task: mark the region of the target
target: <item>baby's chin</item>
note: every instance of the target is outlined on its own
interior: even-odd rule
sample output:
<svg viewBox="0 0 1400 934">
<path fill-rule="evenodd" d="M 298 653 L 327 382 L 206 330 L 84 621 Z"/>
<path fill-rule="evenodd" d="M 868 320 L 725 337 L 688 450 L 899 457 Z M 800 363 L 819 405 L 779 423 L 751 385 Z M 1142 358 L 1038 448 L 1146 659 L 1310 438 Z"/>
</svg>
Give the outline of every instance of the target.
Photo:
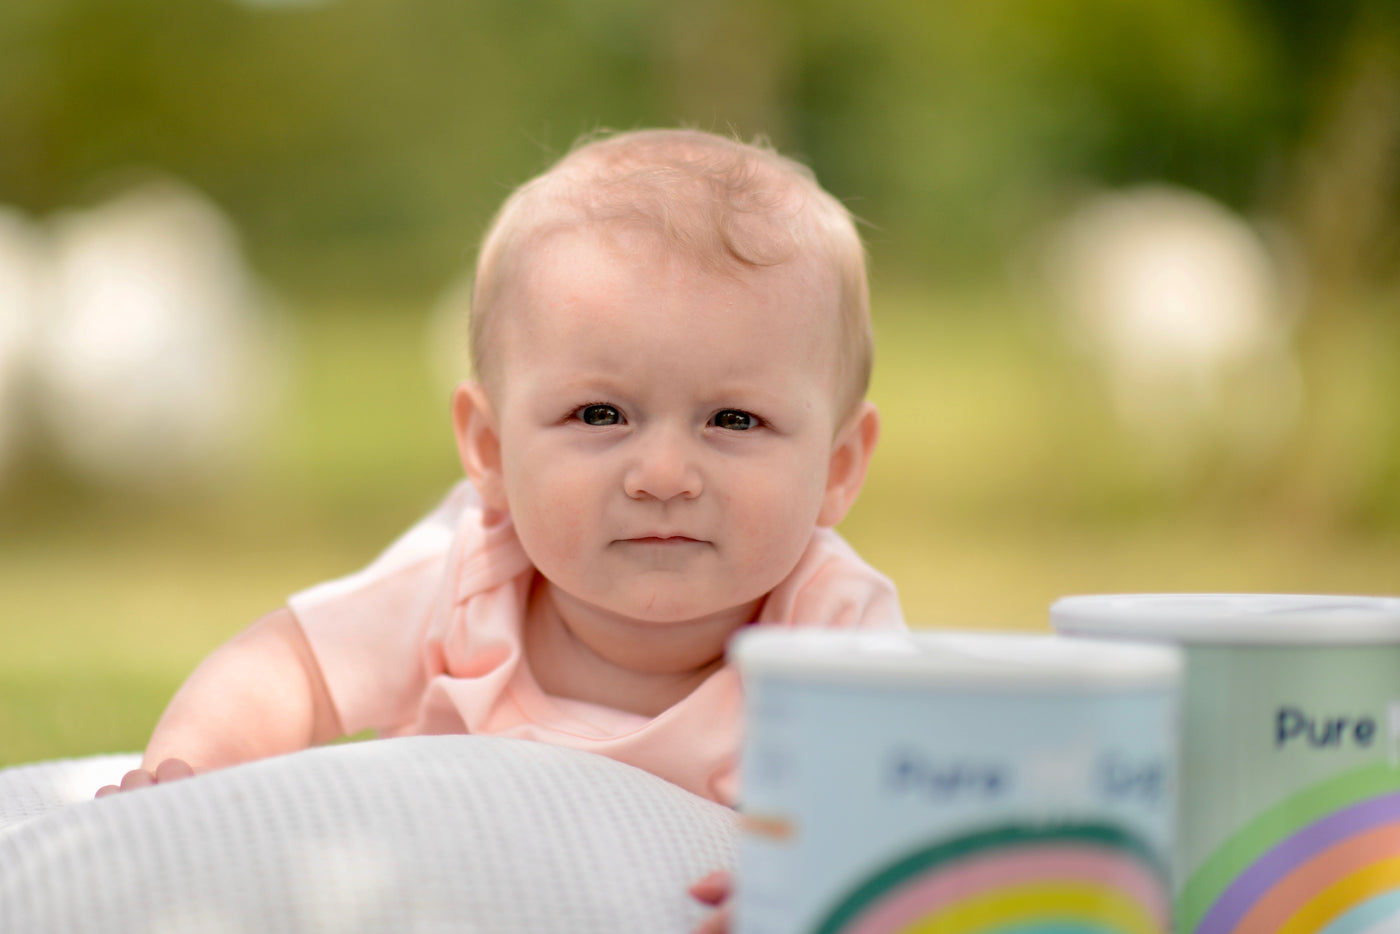
<svg viewBox="0 0 1400 934">
<path fill-rule="evenodd" d="M 761 597 L 734 604 L 729 601 L 698 601 L 670 595 L 653 594 L 649 597 L 623 601 L 603 599 L 601 607 L 615 616 L 649 627 L 697 628 L 731 630 L 738 629 L 754 619 L 762 602 Z"/>
</svg>

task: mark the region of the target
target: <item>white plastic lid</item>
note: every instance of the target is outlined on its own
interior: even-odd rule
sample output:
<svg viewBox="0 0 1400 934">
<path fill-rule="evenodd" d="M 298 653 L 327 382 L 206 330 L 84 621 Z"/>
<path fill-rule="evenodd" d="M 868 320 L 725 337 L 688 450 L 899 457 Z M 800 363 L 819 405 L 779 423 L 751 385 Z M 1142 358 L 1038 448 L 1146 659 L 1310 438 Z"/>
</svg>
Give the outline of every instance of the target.
<svg viewBox="0 0 1400 934">
<path fill-rule="evenodd" d="M 1072 596 L 1059 599 L 1050 608 L 1051 623 L 1057 631 L 1068 634 L 1168 642 L 1259 645 L 1367 645 L 1400 643 L 1400 599 L 1387 597 L 1272 594 L 1125 594 Z"/>
<path fill-rule="evenodd" d="M 731 642 L 728 651 L 746 677 L 773 675 L 825 683 L 994 689 L 1050 689 L 1081 693 L 1174 686 L 1180 679 L 1181 661 L 1175 648 L 1090 639 L 1069 639 L 1050 634 L 961 631 L 883 632 L 758 627 L 744 630 Z"/>
</svg>

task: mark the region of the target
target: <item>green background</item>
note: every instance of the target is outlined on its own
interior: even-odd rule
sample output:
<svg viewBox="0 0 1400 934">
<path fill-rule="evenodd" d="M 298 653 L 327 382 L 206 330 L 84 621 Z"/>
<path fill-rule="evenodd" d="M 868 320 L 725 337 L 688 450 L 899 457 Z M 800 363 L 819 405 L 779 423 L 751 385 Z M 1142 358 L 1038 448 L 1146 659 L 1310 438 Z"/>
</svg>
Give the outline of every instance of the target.
<svg viewBox="0 0 1400 934">
<path fill-rule="evenodd" d="M 230 214 L 251 267 L 275 297 L 288 363 L 272 409 L 253 442 L 224 472 L 155 490 L 99 484 L 70 469 L 37 431 L 0 485 L 0 764 L 140 747 L 178 681 L 213 647 L 295 590 L 362 565 L 457 478 L 448 414 L 449 381 L 433 374 L 430 310 L 469 264 L 479 233 L 505 194 L 591 129 L 683 124 L 769 139 L 804 162 L 863 219 L 871 256 L 878 348 L 873 390 L 886 429 L 864 495 L 841 530 L 900 586 L 908 617 L 918 625 L 1044 629 L 1047 605 L 1061 594 L 1145 590 L 1400 593 L 1400 32 L 1394 0 L 1001 0 L 975 4 L 764 0 L 664 3 L 634 0 L 342 0 L 284 5 L 213 0 L 11 0 L 0 6 L 0 200 L 39 220 L 101 201 L 137 171 L 163 171 L 198 187 Z M 1301 416 L 1268 458 L 1251 458 L 1208 436 L 1166 459 L 1117 420 L 1102 377 L 1061 324 L 1031 262 L 1036 236 L 1084 191 L 1155 182 L 1194 188 L 1287 239 L 1304 299 L 1292 340 L 1305 385 Z"/>
</svg>

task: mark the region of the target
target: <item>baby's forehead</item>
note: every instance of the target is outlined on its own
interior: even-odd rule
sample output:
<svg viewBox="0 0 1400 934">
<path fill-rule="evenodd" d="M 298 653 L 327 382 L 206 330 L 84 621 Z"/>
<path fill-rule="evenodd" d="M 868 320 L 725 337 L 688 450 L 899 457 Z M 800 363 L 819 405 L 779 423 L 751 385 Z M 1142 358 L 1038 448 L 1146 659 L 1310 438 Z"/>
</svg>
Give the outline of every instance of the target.
<svg viewBox="0 0 1400 934">
<path fill-rule="evenodd" d="M 517 287 L 507 299 L 494 339 L 496 390 L 509 386 L 518 366 L 562 377 L 576 366 L 595 374 L 605 371 L 620 378 L 630 371 L 634 353 L 675 362 L 670 374 L 702 372 L 725 386 L 750 377 L 779 360 L 798 361 L 813 385 L 837 388 L 841 345 L 840 309 L 832 288 L 820 295 L 796 263 L 713 271 L 656 238 L 635 230 L 560 230 L 537 245 Z"/>
<path fill-rule="evenodd" d="M 679 268 L 706 273 L 699 283 L 721 286 L 741 280 L 757 287 L 779 282 L 813 315 L 801 327 L 832 327 L 853 400 L 863 394 L 869 370 L 869 331 L 862 248 L 849 212 L 819 186 L 809 170 L 771 150 L 692 131 L 642 131 L 587 144 L 514 192 L 487 232 L 479 258 L 472 314 L 472 352 L 478 375 L 488 380 L 503 366 L 501 336 L 520 312 L 520 299 L 550 300 L 566 289 L 584 287 L 602 271 L 630 264 L 644 275 L 665 276 Z M 568 269 L 558 265 L 558 244 L 583 233 L 596 237 L 597 255 Z"/>
<path fill-rule="evenodd" d="M 731 256 L 714 256 L 689 250 L 642 224 L 620 223 L 597 223 L 571 227 L 558 227 L 540 235 L 530 247 L 521 250 L 515 293 L 525 301 L 517 312 L 532 305 L 553 306 L 573 295 L 611 288 L 623 281 L 661 290 L 673 283 L 684 282 L 687 289 L 730 294 L 747 291 L 756 295 L 768 293 L 767 298 L 802 307 L 812 315 L 811 325 L 829 314 L 833 321 L 838 315 L 839 281 L 837 272 L 813 256 L 792 251 L 784 260 L 767 264 L 748 263 Z"/>
</svg>

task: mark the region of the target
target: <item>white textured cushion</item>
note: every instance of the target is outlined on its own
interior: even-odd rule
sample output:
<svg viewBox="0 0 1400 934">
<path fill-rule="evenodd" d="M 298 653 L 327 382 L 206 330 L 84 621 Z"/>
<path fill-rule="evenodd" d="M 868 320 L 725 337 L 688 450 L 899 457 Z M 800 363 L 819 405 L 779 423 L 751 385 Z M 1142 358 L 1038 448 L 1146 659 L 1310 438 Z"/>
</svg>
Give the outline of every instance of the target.
<svg viewBox="0 0 1400 934">
<path fill-rule="evenodd" d="M 687 884 L 717 868 L 733 868 L 735 844 L 734 812 L 633 767 L 596 755 L 534 742 L 489 737 L 445 736 L 408 738 L 326 747 L 206 774 L 198 778 L 74 804 L 79 782 L 83 799 L 134 763 L 134 756 L 103 757 L 0 770 L 0 931 L 51 932 L 357 932 L 600 932 L 686 932 L 706 914 L 686 893 Z"/>
<path fill-rule="evenodd" d="M 91 800 L 96 789 L 104 785 L 118 783 L 125 772 L 140 765 L 141 757 L 138 753 L 118 754 L 49 761 L 13 767 L 0 770 L 0 834 L 19 823 L 70 805 Z"/>
</svg>

